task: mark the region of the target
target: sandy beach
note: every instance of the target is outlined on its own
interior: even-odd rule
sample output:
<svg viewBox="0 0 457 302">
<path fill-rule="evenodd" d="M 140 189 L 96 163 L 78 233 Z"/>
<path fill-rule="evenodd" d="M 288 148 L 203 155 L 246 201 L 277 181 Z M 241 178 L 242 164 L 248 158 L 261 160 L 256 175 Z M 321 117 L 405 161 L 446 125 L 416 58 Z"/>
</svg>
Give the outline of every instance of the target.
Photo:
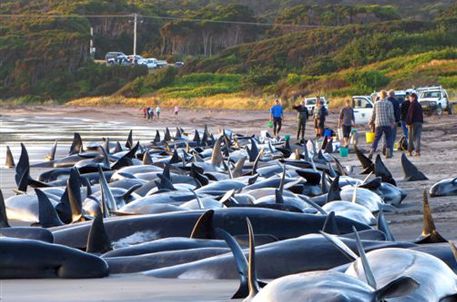
<svg viewBox="0 0 457 302">
<path fill-rule="evenodd" d="M 228 301 L 237 286 L 237 280 L 223 281 L 174 280 L 157 279 L 136 275 L 118 275 L 100 280 L 14 280 L 0 281 L 0 301 L 161 301 Z M 141 131 L 140 141 L 152 140 L 156 128 L 181 126 L 186 129 L 203 128 L 205 124 L 213 131 L 224 128 L 245 134 L 259 134 L 261 130 L 267 130 L 265 126 L 269 114 L 265 112 L 202 110 L 192 110 L 182 109 L 177 119 L 169 109 L 163 109 L 160 120 L 151 122 L 144 119 L 139 108 L 89 108 L 56 106 L 52 107 L 37 106 L 35 107 L 4 107 L 0 109 L 0 120 L 38 116 L 44 119 L 51 119 L 63 117 L 85 119 L 81 127 L 90 127 L 91 123 L 115 122 L 122 126 L 122 130 L 117 131 L 116 136 L 127 137 L 128 127 L 138 127 Z M 400 152 L 395 152 L 394 158 L 384 161 L 397 181 L 399 187 L 405 190 L 408 195 L 396 213 L 390 213 L 386 215 L 391 224 L 392 230 L 397 240 L 413 240 L 420 234 L 422 226 L 422 192 L 441 179 L 457 176 L 457 117 L 444 115 L 428 117 L 424 126 L 422 156 L 412 158 L 413 163 L 428 177 L 429 181 L 411 182 L 403 182 L 403 174 L 400 162 Z M 441 234 L 447 239 L 457 240 L 457 197 L 439 197 L 430 200 L 436 225 Z M 13 170 L 2 167 L 0 171 L 0 185 L 5 197 L 11 196 L 15 187 Z M 6 144 L 13 146 L 16 151 L 21 141 L 21 135 L 13 135 L 7 130 L 2 130 L 0 141 L 1 164 L 3 164 Z M 285 118 L 283 134 L 295 135 L 295 112 L 287 112 Z M 340 158 L 344 166 L 354 166 L 354 175 L 358 175 L 361 166 L 352 152 L 348 158 Z M 329 126 L 335 128 L 337 115 L 333 112 L 329 117 Z M 308 137 L 312 135 L 313 129 L 310 121 L 306 132 Z M 368 150 L 364 141 L 364 137 L 360 137 L 360 146 Z M 42 170 L 32 169 L 32 176 L 38 175 Z M 73 136 L 69 135 L 62 142 L 69 143 Z M 19 159 L 19 154 L 14 153 L 15 160 Z M 46 142 L 50 148 L 52 143 Z"/>
</svg>

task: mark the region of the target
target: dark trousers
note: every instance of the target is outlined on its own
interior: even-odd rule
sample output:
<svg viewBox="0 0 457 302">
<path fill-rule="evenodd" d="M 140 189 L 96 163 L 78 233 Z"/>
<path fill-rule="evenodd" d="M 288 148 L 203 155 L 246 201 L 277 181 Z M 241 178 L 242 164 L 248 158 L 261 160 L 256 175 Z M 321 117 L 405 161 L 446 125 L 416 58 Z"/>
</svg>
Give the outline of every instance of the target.
<svg viewBox="0 0 457 302">
<path fill-rule="evenodd" d="M 277 136 L 279 133 L 281 129 L 282 125 L 282 118 L 278 117 L 280 118 L 274 117 L 273 119 L 273 123 L 274 129 L 273 127 L 274 135 L 275 136 Z"/>
<path fill-rule="evenodd" d="M 390 126 L 383 126 L 381 127 L 376 127 L 375 130 L 375 137 L 374 141 L 372 145 L 372 151 L 373 153 L 377 151 L 377 148 L 380 141 L 384 133 L 384 138 L 388 149 L 391 150 L 391 144 L 392 142 L 391 137 L 392 127 Z"/>
<path fill-rule="evenodd" d="M 391 128 L 391 133 L 389 138 L 390 142 L 390 150 L 391 154 L 393 154 L 393 150 L 395 143 L 397 135 L 397 126 L 393 126 L 395 127 Z M 387 136 L 384 141 L 383 148 L 383 150 L 387 148 Z"/>
<path fill-rule="evenodd" d="M 306 127 L 306 121 L 302 121 L 300 120 L 298 121 L 297 134 L 297 140 L 299 140 L 301 136 L 301 140 L 302 139 L 304 139 Z"/>
<path fill-rule="evenodd" d="M 409 134 L 408 147 L 408 151 L 411 152 L 414 150 L 418 153 L 420 153 L 421 145 L 422 123 L 413 123 L 412 125 L 408 125 L 409 127 Z"/>
</svg>

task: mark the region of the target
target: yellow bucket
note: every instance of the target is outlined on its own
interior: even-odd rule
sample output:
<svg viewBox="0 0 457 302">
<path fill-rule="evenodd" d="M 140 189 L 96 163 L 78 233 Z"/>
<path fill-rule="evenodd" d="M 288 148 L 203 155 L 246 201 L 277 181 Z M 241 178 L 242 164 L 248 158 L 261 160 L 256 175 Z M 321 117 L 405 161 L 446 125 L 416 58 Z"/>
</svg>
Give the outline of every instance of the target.
<svg viewBox="0 0 457 302">
<path fill-rule="evenodd" d="M 366 132 L 366 143 L 368 144 L 373 143 L 375 137 L 375 133 L 373 132 Z"/>
</svg>

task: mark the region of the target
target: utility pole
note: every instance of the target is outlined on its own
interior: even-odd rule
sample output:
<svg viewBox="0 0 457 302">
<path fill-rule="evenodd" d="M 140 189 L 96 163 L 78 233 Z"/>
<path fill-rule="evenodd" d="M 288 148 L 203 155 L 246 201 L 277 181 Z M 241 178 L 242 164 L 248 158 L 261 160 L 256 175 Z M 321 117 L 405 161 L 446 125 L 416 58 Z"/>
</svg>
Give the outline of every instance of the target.
<svg viewBox="0 0 457 302">
<path fill-rule="evenodd" d="M 137 48 L 136 49 L 137 43 L 137 27 L 138 15 L 136 12 L 134 15 L 134 29 L 133 46 L 133 55 L 136 56 L 136 52 Z"/>
<path fill-rule="evenodd" d="M 90 50 L 90 55 L 92 58 L 93 60 L 95 57 L 95 51 L 93 39 L 94 35 L 93 27 L 91 25 L 90 30 L 90 47 L 89 52 Z"/>
</svg>

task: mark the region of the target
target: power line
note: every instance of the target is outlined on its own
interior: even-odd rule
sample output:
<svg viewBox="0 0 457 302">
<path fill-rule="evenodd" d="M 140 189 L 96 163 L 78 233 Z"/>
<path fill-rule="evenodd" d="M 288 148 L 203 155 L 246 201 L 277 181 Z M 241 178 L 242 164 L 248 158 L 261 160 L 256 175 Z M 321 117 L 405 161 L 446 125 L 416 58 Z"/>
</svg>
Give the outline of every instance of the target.
<svg viewBox="0 0 457 302">
<path fill-rule="evenodd" d="M 333 26 L 309 25 L 274 23 L 255 22 L 243 21 L 219 20 L 193 18 L 179 17 L 165 16 L 143 15 L 138 15 L 139 18 L 151 19 L 191 22 L 206 23 L 226 24 L 243 25 L 249 26 L 272 27 L 297 28 L 305 29 L 314 28 L 335 27 Z M 69 18 L 133 18 L 135 14 L 108 14 L 98 15 L 70 14 L 66 15 L 62 14 L 51 14 L 47 15 L 39 14 L 0 14 L 0 18 Z"/>
</svg>

